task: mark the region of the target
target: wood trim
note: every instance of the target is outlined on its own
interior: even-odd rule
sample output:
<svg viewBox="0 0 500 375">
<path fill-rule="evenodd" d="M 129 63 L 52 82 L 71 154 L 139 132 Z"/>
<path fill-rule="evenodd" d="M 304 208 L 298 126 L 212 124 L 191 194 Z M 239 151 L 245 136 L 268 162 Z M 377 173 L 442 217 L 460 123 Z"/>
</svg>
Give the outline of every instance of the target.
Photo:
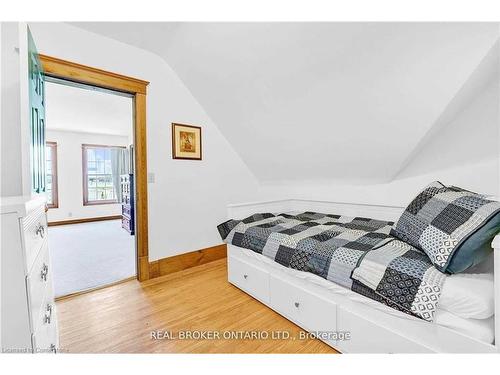
<svg viewBox="0 0 500 375">
<path fill-rule="evenodd" d="M 112 216 L 94 217 L 88 218 L 74 219 L 48 222 L 48 226 L 57 226 L 62 225 L 75 224 L 93 222 L 112 220 L 118 220 L 122 218 L 122 216 L 120 215 L 114 215 Z"/>
<path fill-rule="evenodd" d="M 184 160 L 202 160 L 202 129 L 200 126 L 196 126 L 178 123 L 173 123 L 171 124 L 172 128 L 172 157 L 173 159 Z M 178 126 L 190 128 L 191 128 L 199 130 L 200 134 L 200 156 L 199 158 L 193 157 L 184 157 L 176 156 L 176 146 L 175 127 Z"/>
<path fill-rule="evenodd" d="M 227 245 L 224 244 L 219 245 L 195 251 L 161 259 L 149 263 L 149 272 L 150 278 L 153 278 L 170 274 L 207 263 L 227 257 Z"/>
<path fill-rule="evenodd" d="M 146 95 L 149 82 L 142 80 L 60 59 L 42 54 L 40 60 L 46 75 L 99 87 L 132 94 L 134 101 L 134 145 L 135 153 L 136 219 L 137 275 L 139 281 L 147 280 L 149 276 L 148 245 L 148 208 L 147 185 L 147 150 L 146 117 Z"/>
<path fill-rule="evenodd" d="M 45 74 L 59 78 L 97 86 L 110 89 L 134 94 L 138 93 L 142 94 L 146 94 L 146 88 L 149 82 L 96 68 L 95 68 L 41 54 L 39 56 Z"/>
<path fill-rule="evenodd" d="M 52 181 L 52 204 L 47 204 L 47 208 L 51 209 L 54 208 L 58 208 L 58 172 L 57 168 L 58 164 L 57 145 L 57 142 L 51 141 L 46 141 L 46 147 L 51 147 Z"/>
<path fill-rule="evenodd" d="M 121 280 L 108 284 L 88 289 L 68 294 L 68 295 L 61 296 L 55 298 L 55 302 L 57 302 L 63 300 L 92 292 L 99 290 L 117 285 L 131 281 L 137 279 L 135 278 L 137 277 L 134 276 Z"/>
<path fill-rule="evenodd" d="M 156 278 L 160 276 L 159 265 L 159 260 L 148 263 L 150 264 L 149 265 L 149 271 L 150 279 Z"/>
<path fill-rule="evenodd" d="M 138 259 L 137 270 L 140 274 L 142 278 L 143 279 L 139 278 L 139 281 L 144 281 L 150 279 L 149 265 L 149 261 L 148 256 L 139 256 Z"/>
<path fill-rule="evenodd" d="M 146 101 L 146 95 L 141 93 L 137 93 L 134 98 L 135 114 L 135 136 L 134 140 L 135 158 L 134 174 L 135 192 L 135 224 L 136 228 L 135 232 L 137 247 L 137 254 L 138 264 L 144 263 L 142 267 L 137 267 L 139 281 L 143 281 L 149 279 L 148 236 L 148 202 L 147 169 L 147 144 Z"/>
<path fill-rule="evenodd" d="M 148 217 L 147 204 L 148 200 L 147 179 L 147 155 L 146 150 L 147 146 L 146 141 L 146 96 L 138 93 L 135 97 L 136 118 L 135 125 L 135 141 L 134 145 L 135 151 L 135 160 L 134 171 L 135 175 L 136 207 L 135 213 L 136 217 L 136 232 L 138 243 L 148 244 Z M 147 245 L 137 249 L 139 257 L 148 256 L 148 250 Z"/>
</svg>

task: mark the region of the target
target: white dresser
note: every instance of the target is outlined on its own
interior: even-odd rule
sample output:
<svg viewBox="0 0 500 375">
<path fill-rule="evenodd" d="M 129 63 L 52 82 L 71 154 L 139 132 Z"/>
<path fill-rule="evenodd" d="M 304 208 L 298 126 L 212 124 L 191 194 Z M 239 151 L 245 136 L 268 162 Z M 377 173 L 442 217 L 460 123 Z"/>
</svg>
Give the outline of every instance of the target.
<svg viewBox="0 0 500 375">
<path fill-rule="evenodd" d="M 47 220 L 44 198 L 7 197 L 1 199 L 1 347 L 3 352 L 55 352 L 59 349 L 57 322 L 52 279 L 52 271 L 48 248 L 48 239 Z"/>
</svg>

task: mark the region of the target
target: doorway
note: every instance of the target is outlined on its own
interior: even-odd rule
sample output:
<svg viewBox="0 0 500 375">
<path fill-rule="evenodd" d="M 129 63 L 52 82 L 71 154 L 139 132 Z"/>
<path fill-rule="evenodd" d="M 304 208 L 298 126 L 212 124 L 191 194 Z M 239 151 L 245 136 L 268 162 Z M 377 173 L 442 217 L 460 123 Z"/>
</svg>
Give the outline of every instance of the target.
<svg viewBox="0 0 500 375">
<path fill-rule="evenodd" d="M 134 175 L 132 180 L 135 198 L 134 227 L 135 246 L 136 250 L 135 260 L 137 279 L 141 281 L 149 279 L 149 259 L 148 254 L 147 177 L 146 142 L 146 95 L 148 82 L 95 68 L 44 55 L 39 56 L 46 77 L 50 79 L 60 79 L 65 80 L 67 84 L 82 84 L 90 86 L 95 90 L 105 91 L 110 89 L 112 94 L 128 95 L 132 98 L 133 116 L 133 156 Z"/>
<path fill-rule="evenodd" d="M 50 251 L 54 270 L 55 297 L 60 297 L 113 284 L 136 276 L 135 224 L 133 178 L 134 174 L 133 103 L 132 95 L 56 78 L 45 77 L 46 119 L 46 191 L 47 197 Z"/>
</svg>

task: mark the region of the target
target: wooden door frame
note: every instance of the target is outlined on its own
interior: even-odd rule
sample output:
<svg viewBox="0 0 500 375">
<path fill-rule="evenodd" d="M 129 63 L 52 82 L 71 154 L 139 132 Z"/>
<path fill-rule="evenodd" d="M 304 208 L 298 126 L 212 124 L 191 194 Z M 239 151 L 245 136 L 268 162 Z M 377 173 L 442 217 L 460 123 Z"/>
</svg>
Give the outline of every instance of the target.
<svg viewBox="0 0 500 375">
<path fill-rule="evenodd" d="M 133 95 L 134 109 L 134 134 L 135 166 L 136 208 L 135 212 L 136 226 L 136 254 L 137 278 L 140 282 L 149 279 L 148 234 L 148 207 L 147 184 L 147 154 L 146 131 L 146 95 L 149 82 L 64 60 L 46 55 L 40 54 L 39 57 L 46 75 L 71 81 L 127 93 Z"/>
</svg>

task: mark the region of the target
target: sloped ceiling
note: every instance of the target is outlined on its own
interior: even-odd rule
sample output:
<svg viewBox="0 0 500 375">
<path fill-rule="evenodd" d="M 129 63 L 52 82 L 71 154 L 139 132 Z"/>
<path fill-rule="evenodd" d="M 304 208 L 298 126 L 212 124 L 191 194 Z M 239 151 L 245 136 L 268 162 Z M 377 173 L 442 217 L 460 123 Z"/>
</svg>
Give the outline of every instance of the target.
<svg viewBox="0 0 500 375">
<path fill-rule="evenodd" d="M 489 51 L 446 107 L 429 130 L 420 140 L 401 166 L 394 179 L 410 176 L 415 173 L 439 169 L 444 167 L 443 163 L 445 154 L 452 155 L 448 157 L 448 167 L 461 163 L 476 161 L 487 158 L 497 158 L 499 153 L 498 142 L 498 130 L 500 126 L 498 114 L 499 101 L 498 92 L 500 81 L 500 43 L 498 39 Z M 466 124 L 462 124 L 459 130 L 454 120 L 484 95 L 487 90 L 491 94 L 491 100 L 478 111 L 469 116 Z M 440 160 L 431 160 L 440 154 Z"/>
<path fill-rule="evenodd" d="M 454 106 L 449 105 L 487 55 L 498 38 L 498 25 L 483 23 L 75 23 L 80 27 L 150 51 L 159 55 L 173 68 L 255 175 L 261 182 L 296 180 L 338 179 L 351 182 L 368 181 L 373 183 L 388 181 L 398 174 L 413 156 L 422 140 L 446 110 L 446 117 L 453 117 Z M 474 97 L 474 92 L 468 90 L 464 97 Z M 469 82 L 468 87 L 479 87 Z"/>
</svg>

